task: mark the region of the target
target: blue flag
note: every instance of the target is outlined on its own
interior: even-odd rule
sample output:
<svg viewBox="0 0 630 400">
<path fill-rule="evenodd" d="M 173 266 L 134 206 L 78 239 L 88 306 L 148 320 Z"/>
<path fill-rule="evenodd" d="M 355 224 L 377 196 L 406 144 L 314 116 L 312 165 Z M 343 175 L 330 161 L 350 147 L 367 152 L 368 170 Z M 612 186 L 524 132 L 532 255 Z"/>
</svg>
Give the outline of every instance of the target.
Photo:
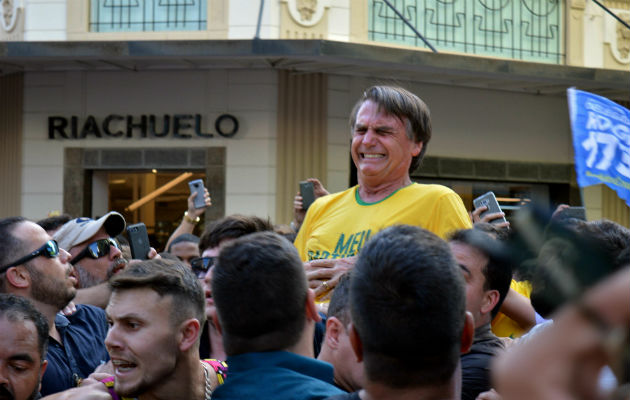
<svg viewBox="0 0 630 400">
<path fill-rule="evenodd" d="M 573 137 L 577 178 L 578 186 L 583 187 L 603 183 L 612 189 L 630 206 L 630 110 L 601 96 L 571 88 L 567 90 L 569 108 Z"/>
</svg>

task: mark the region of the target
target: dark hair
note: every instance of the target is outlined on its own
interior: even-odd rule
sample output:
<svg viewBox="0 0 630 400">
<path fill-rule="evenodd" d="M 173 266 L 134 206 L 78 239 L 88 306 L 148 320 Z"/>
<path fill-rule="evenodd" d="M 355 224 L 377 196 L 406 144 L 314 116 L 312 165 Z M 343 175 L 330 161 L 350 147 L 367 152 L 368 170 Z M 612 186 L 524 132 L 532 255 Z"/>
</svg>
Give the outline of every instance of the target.
<svg viewBox="0 0 630 400">
<path fill-rule="evenodd" d="M 341 276 L 334 290 L 328 307 L 327 314 L 328 317 L 336 317 L 346 326 L 351 321 L 350 312 L 350 271 Z"/>
<path fill-rule="evenodd" d="M 420 164 L 425 153 L 432 134 L 430 112 L 426 104 L 416 95 L 400 87 L 390 86 L 372 86 L 364 91 L 362 96 L 355 105 L 351 113 L 350 120 L 350 126 L 353 131 L 354 129 L 358 112 L 363 103 L 369 100 L 375 103 L 379 106 L 379 110 L 396 117 L 402 121 L 406 127 L 406 131 L 408 138 L 416 143 L 423 143 L 421 151 L 417 156 L 413 157 L 409 170 L 410 173 L 417 169 Z"/>
<path fill-rule="evenodd" d="M 25 248 L 23 241 L 12 234 L 18 224 L 27 221 L 24 217 L 17 217 L 11 217 L 0 219 L 0 267 L 7 265 L 24 256 Z M 6 274 L 2 273 L 0 276 L 0 292 L 4 292 L 6 290 L 5 283 Z"/>
<path fill-rule="evenodd" d="M 500 241 L 494 238 L 489 234 L 479 230 L 473 229 L 466 229 L 453 232 L 450 236 L 449 241 L 461 243 L 469 246 L 479 251 L 488 259 L 487 263 L 482 269 L 484 280 L 483 290 L 497 290 L 499 294 L 499 300 L 490 313 L 493 318 L 498 312 L 509 290 L 512 277 L 512 266 L 502 255 L 503 251 L 502 246 Z"/>
<path fill-rule="evenodd" d="M 286 349 L 299 341 L 305 325 L 305 307 L 307 296 L 307 283 L 303 266 L 296 249 L 288 240 L 273 232 L 259 232 L 239 238 L 222 248 L 212 272 L 212 292 L 223 333 L 224 346 L 228 355 L 232 355 L 250 352 L 272 351 Z"/>
<path fill-rule="evenodd" d="M 387 228 L 371 238 L 359 254 L 351 279 L 351 313 L 353 323 L 362 342 L 365 371 L 369 380 L 382 383 L 390 387 L 405 387 L 444 384 L 451 379 L 459 362 L 461 341 L 465 320 L 465 288 L 463 278 L 446 242 L 431 232 L 414 226 L 400 225 Z"/>
<path fill-rule="evenodd" d="M 34 307 L 30 301 L 23 297 L 11 294 L 0 294 L 0 317 L 4 317 L 9 321 L 13 323 L 23 321 L 32 321 L 37 331 L 38 347 L 42 363 L 44 361 L 46 354 L 48 342 L 49 328 L 48 322 L 41 312 Z"/>
<path fill-rule="evenodd" d="M 577 231 L 585 236 L 588 240 L 593 242 L 597 246 L 604 252 L 609 255 L 612 261 L 613 270 L 617 270 L 626 265 L 628 261 L 621 257 L 623 251 L 630 246 L 630 230 L 615 222 L 605 219 L 590 221 L 577 227 Z"/>
<path fill-rule="evenodd" d="M 484 232 L 492 236 L 493 238 L 502 242 L 506 242 L 510 237 L 510 233 L 509 228 L 505 227 L 501 228 L 496 226 L 495 224 L 483 222 L 477 222 L 473 224 L 473 229 L 480 230 L 478 231 Z"/>
<path fill-rule="evenodd" d="M 58 229 L 66 223 L 74 218 L 70 215 L 65 213 L 57 216 L 48 217 L 35 222 L 39 225 L 47 232 Z"/>
<path fill-rule="evenodd" d="M 196 244 L 200 243 L 200 238 L 197 236 L 193 234 L 187 233 L 185 233 L 178 236 L 172 240 L 168 247 L 167 252 L 171 252 L 173 246 L 176 244 L 183 242 L 190 242 Z"/>
<path fill-rule="evenodd" d="M 212 222 L 201 236 L 199 243 L 200 254 L 207 249 L 217 247 L 224 239 L 235 239 L 251 233 L 266 231 L 273 231 L 273 226 L 269 220 L 264 220 L 255 216 L 246 216 L 238 214 L 234 214 Z"/>
<path fill-rule="evenodd" d="M 189 267 L 178 261 L 158 259 L 152 259 L 129 265 L 109 280 L 109 285 L 113 292 L 142 288 L 152 289 L 162 297 L 167 296 L 172 296 L 173 300 L 171 313 L 174 325 L 187 319 L 196 318 L 202 327 L 205 322 L 205 296 L 199 280 Z"/>
</svg>

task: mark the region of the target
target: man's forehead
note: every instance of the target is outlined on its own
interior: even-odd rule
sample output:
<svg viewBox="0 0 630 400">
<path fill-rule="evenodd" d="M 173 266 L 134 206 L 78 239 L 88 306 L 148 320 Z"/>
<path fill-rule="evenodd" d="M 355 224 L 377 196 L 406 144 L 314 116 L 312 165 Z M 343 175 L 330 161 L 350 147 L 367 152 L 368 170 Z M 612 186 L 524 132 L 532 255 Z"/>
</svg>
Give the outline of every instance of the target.
<svg viewBox="0 0 630 400">
<path fill-rule="evenodd" d="M 8 318 L 4 315 L 0 317 L 0 335 L 2 338 L 0 341 L 4 356 L 6 356 L 7 349 L 11 354 L 30 352 L 35 353 L 39 356 L 39 346 L 37 329 L 34 322 L 21 317 L 13 318 Z M 4 342 L 9 340 L 11 343 Z"/>
<path fill-rule="evenodd" d="M 32 243 L 38 247 L 42 245 L 47 241 L 51 239 L 51 236 L 40 226 L 33 222 L 29 221 L 23 221 L 16 226 L 11 234 L 20 240 L 25 243 Z"/>
<path fill-rule="evenodd" d="M 117 289 L 112 292 L 110 299 L 105 311 L 108 316 L 117 318 L 121 318 L 130 315 L 149 318 L 153 315 L 165 313 L 169 313 L 172 300 L 172 296 L 160 296 L 157 292 L 150 288 L 146 287 L 141 288 Z"/>
</svg>

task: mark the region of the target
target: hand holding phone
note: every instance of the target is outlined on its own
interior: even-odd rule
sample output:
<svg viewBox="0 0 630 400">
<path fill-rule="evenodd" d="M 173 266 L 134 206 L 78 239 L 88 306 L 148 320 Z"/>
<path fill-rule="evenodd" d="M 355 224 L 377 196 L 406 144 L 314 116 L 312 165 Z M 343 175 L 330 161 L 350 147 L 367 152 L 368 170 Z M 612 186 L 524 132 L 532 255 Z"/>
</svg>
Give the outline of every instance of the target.
<svg viewBox="0 0 630 400">
<path fill-rule="evenodd" d="M 203 181 L 204 180 L 199 179 L 188 182 L 191 194 L 196 194 L 194 201 L 194 208 L 205 208 L 206 206 L 204 195 L 204 191 L 205 189 Z"/>
<path fill-rule="evenodd" d="M 315 199 L 313 183 L 308 181 L 300 181 L 300 193 L 302 197 L 302 209 L 306 211 L 314 201 Z"/>
<path fill-rule="evenodd" d="M 144 223 L 139 223 L 137 224 L 129 225 L 126 229 L 130 247 L 132 258 L 135 259 L 145 260 L 148 258 L 148 254 L 150 250 L 150 246 L 147 229 Z"/>
<path fill-rule="evenodd" d="M 501 213 L 502 211 L 496 198 L 493 192 L 489 191 L 473 200 L 473 204 L 476 210 L 477 209 L 484 206 L 488 209 L 479 215 L 481 221 L 487 215 L 497 213 Z M 507 223 L 505 216 L 501 216 L 494 219 L 488 222 L 494 224 L 498 224 Z"/>
</svg>

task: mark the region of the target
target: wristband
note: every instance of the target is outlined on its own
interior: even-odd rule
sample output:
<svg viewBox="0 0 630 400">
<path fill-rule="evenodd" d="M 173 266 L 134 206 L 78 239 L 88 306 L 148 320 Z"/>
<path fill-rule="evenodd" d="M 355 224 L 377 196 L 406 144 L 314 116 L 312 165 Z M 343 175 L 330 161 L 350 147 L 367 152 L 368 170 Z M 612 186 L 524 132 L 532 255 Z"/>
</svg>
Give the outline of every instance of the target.
<svg viewBox="0 0 630 400">
<path fill-rule="evenodd" d="M 198 216 L 195 218 L 194 219 L 189 216 L 187 210 L 184 214 L 184 220 L 189 223 L 195 225 L 199 223 L 200 221 L 200 217 Z"/>
</svg>

